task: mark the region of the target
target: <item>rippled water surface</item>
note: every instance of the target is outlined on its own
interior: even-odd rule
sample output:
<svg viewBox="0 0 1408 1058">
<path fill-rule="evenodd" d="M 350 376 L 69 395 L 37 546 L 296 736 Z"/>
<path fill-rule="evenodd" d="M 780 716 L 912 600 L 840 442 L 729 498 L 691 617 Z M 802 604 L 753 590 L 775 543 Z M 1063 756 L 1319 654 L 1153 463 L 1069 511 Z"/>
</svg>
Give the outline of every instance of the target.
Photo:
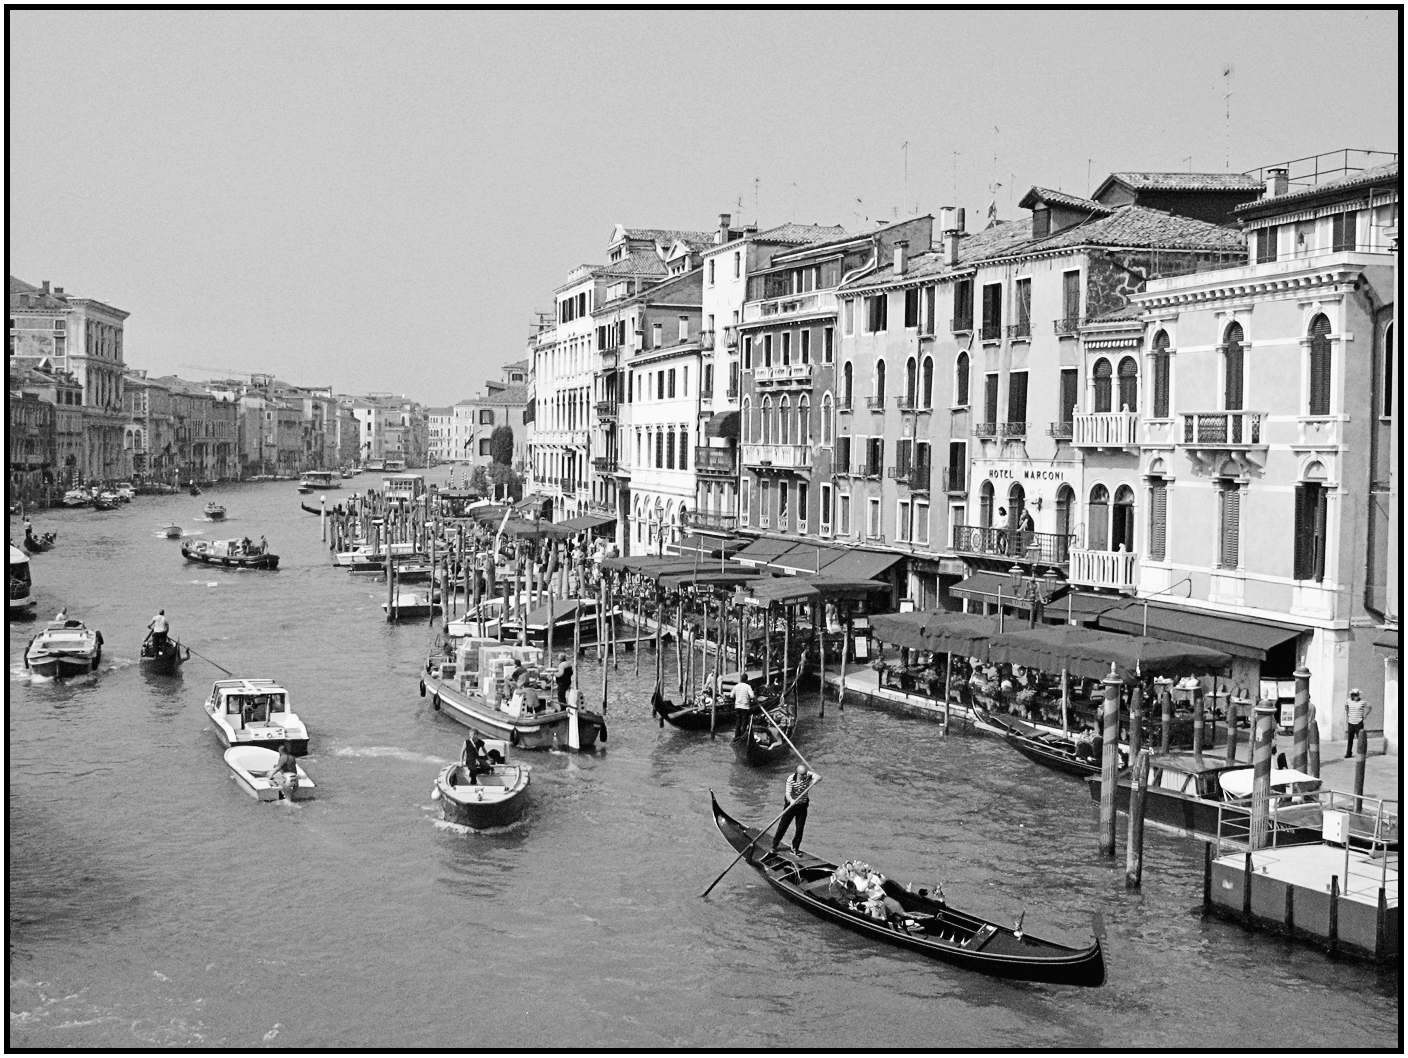
<svg viewBox="0 0 1408 1058">
<path fill-rule="evenodd" d="M 334 568 L 291 482 L 214 489 L 203 497 L 141 498 L 116 512 L 39 512 L 36 530 L 59 529 L 59 548 L 32 561 L 41 619 L 65 605 L 106 635 L 102 672 L 72 684 L 30 683 L 21 661 L 34 624 L 9 626 L 9 1041 L 21 1047 L 223 1046 L 866 1047 L 1358 1047 L 1398 1042 L 1400 974 L 1329 961 L 1318 952 L 1200 916 L 1202 845 L 1150 833 L 1143 891 L 1125 891 L 1122 864 L 1100 860 L 1086 788 L 1026 761 L 996 741 L 857 706 L 805 702 L 798 743 L 827 781 L 814 794 L 806 844 L 830 858 L 862 857 L 901 881 L 942 882 L 952 904 L 1008 921 L 1025 907 L 1027 931 L 1075 944 L 1089 943 L 1091 911 L 1105 913 L 1109 983 L 1099 990 L 997 982 L 865 941 L 783 902 L 746 866 L 736 867 L 705 901 L 697 895 L 732 856 L 708 815 L 709 788 L 740 818 L 762 823 L 780 809 L 782 775 L 735 765 L 728 743 L 657 727 L 648 714 L 650 655 L 637 676 L 629 656 L 612 675 L 609 746 L 593 755 L 524 754 L 534 768 L 530 818 L 503 834 L 468 834 L 438 823 L 429 795 L 437 768 L 457 753 L 464 729 L 431 710 L 416 688 L 429 637 L 424 625 L 387 626 L 379 606 L 385 587 Z M 319 785 L 314 801 L 261 805 L 234 786 L 200 702 L 219 671 L 195 658 L 176 679 L 143 676 L 135 662 L 147 620 L 165 606 L 177 636 L 229 670 L 284 682 L 313 734 L 307 769 Z M 264 534 L 283 560 L 278 573 L 226 572 L 182 562 L 178 544 L 155 535 L 168 518 L 209 537 Z M 210 497 L 230 507 L 226 528 L 200 519 Z M 599 698 L 600 669 L 586 661 L 582 684 Z"/>
</svg>

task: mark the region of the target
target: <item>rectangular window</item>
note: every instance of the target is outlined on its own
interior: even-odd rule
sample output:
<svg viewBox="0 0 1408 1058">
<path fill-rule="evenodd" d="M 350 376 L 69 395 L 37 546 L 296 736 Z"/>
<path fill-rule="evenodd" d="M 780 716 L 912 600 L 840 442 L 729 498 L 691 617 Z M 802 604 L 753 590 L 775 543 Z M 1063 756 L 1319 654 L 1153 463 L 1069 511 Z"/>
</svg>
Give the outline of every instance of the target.
<svg viewBox="0 0 1408 1058">
<path fill-rule="evenodd" d="M 804 328 L 800 333 L 800 345 L 799 349 L 800 363 L 805 364 L 810 363 L 811 352 L 810 347 L 811 344 L 810 339 L 811 332 L 810 328 Z"/>
<path fill-rule="evenodd" d="M 809 487 L 806 483 L 798 483 L 796 487 L 796 527 L 798 532 L 803 533 L 807 532 Z"/>
<path fill-rule="evenodd" d="M 1327 490 L 1318 483 L 1304 483 L 1296 487 L 1295 496 L 1294 579 L 1320 582 L 1324 579 L 1327 503 Z"/>
<path fill-rule="evenodd" d="M 849 335 L 854 334 L 854 318 L 855 298 L 849 298 L 844 301 L 844 334 Z"/>
<path fill-rule="evenodd" d="M 1018 279 L 1015 285 L 1016 305 L 1017 314 L 1016 331 L 1016 336 L 1031 336 L 1031 282 L 1030 278 Z"/>
<path fill-rule="evenodd" d="M 836 437 L 833 458 L 833 465 L 838 473 L 848 473 L 851 467 L 851 443 L 852 439 L 850 435 L 841 435 Z"/>
<path fill-rule="evenodd" d="M 710 259 L 708 266 L 708 284 L 712 287 L 715 283 L 715 268 L 716 262 L 714 259 Z"/>
<path fill-rule="evenodd" d="M 676 369 L 669 369 L 667 375 L 667 394 L 668 398 L 674 398 L 676 395 Z"/>
<path fill-rule="evenodd" d="M 682 343 L 687 341 L 689 335 L 688 316 L 680 316 L 678 319 L 678 341 Z"/>
<path fill-rule="evenodd" d="M 928 545 L 930 537 L 929 517 L 930 507 L 928 503 L 920 501 L 915 503 L 913 528 L 914 532 L 913 540 L 917 545 Z"/>
<path fill-rule="evenodd" d="M 986 340 L 998 339 L 1001 335 L 1002 307 L 1001 284 L 985 284 L 982 291 L 982 328 L 981 337 Z"/>
<path fill-rule="evenodd" d="M 888 296 L 883 294 L 878 296 L 868 297 L 866 301 L 867 313 L 867 331 L 872 332 L 881 332 L 887 330 L 888 304 Z"/>
<path fill-rule="evenodd" d="M 1078 369 L 1062 369 L 1060 373 L 1059 412 L 1059 424 L 1068 426 L 1072 423 L 1078 395 Z"/>
<path fill-rule="evenodd" d="M 657 393 L 656 400 L 663 400 L 665 397 L 665 372 L 662 370 L 656 372 L 656 387 Z"/>
<path fill-rule="evenodd" d="M 664 462 L 664 433 L 657 433 L 655 439 L 655 468 L 663 468 Z"/>
<path fill-rule="evenodd" d="M 998 399 L 999 377 L 997 373 L 991 373 L 985 376 L 985 413 L 984 422 L 988 424 L 995 424 L 998 420 Z"/>
<path fill-rule="evenodd" d="M 910 522 L 911 504 L 907 501 L 898 501 L 896 508 L 897 513 L 895 537 L 898 542 L 908 542 L 910 538 Z"/>
<path fill-rule="evenodd" d="M 751 370 L 753 365 L 753 338 L 750 336 L 743 338 L 743 368 L 746 370 Z"/>
<path fill-rule="evenodd" d="M 823 483 L 820 488 L 820 530 L 822 534 L 827 534 L 831 531 L 832 519 L 833 486 Z"/>
<path fill-rule="evenodd" d="M 769 528 L 771 524 L 771 487 L 768 481 L 764 480 L 759 482 L 758 488 L 759 500 L 759 523 L 762 528 Z"/>
<path fill-rule="evenodd" d="M 949 463 L 947 473 L 949 478 L 945 484 L 946 491 L 965 491 L 967 452 L 967 442 L 950 442 Z"/>
<path fill-rule="evenodd" d="M 1009 382 L 1008 423 L 1025 423 L 1027 412 L 1027 389 L 1028 373 L 1024 371 L 1015 371 L 1010 373 Z"/>
<path fill-rule="evenodd" d="M 688 461 L 687 454 L 689 450 L 689 443 L 688 432 L 685 430 L 681 430 L 679 438 L 679 470 L 688 470 Z"/>
<path fill-rule="evenodd" d="M 705 396 L 712 396 L 714 387 L 714 365 L 710 363 L 703 365 L 703 377 L 701 394 Z"/>
<path fill-rule="evenodd" d="M 479 440 L 479 455 L 484 456 L 489 456 L 492 454 L 490 449 L 491 443 L 490 439 L 485 438 Z"/>
<path fill-rule="evenodd" d="M 1222 482 L 1218 494 L 1219 533 L 1219 566 L 1225 569 L 1236 569 L 1239 563 L 1240 495 L 1238 483 L 1233 482 Z"/>
<path fill-rule="evenodd" d="M 1150 484 L 1150 514 L 1148 550 L 1150 561 L 1161 562 L 1165 561 L 1166 550 L 1167 504 L 1167 485 L 1162 479 L 1153 479 Z"/>
<path fill-rule="evenodd" d="M 973 323 L 973 282 L 971 278 L 964 278 L 955 281 L 953 291 L 953 316 L 952 329 L 956 332 L 971 331 Z"/>
<path fill-rule="evenodd" d="M 675 467 L 675 457 L 676 437 L 675 432 L 671 431 L 665 434 L 666 453 L 665 468 L 673 470 Z"/>
<path fill-rule="evenodd" d="M 920 323 L 920 288 L 910 288 L 905 291 L 904 324 L 905 328 L 918 328 Z"/>
<path fill-rule="evenodd" d="M 878 540 L 882 538 L 881 506 L 881 500 L 877 497 L 873 497 L 868 500 L 867 538 Z"/>
<path fill-rule="evenodd" d="M 1329 339 L 1322 334 L 1316 333 L 1312 339 L 1309 352 L 1310 385 L 1308 413 L 1312 416 L 1328 416 L 1331 412 L 1331 351 Z"/>
<path fill-rule="evenodd" d="M 866 472 L 868 476 L 877 477 L 882 477 L 884 473 L 884 437 L 873 437 L 867 439 L 868 461 Z"/>
<path fill-rule="evenodd" d="M 789 496 L 790 490 L 787 482 L 778 482 L 778 507 L 777 528 L 782 531 L 786 531 L 788 527 L 789 515 Z"/>
<path fill-rule="evenodd" d="M 1152 357 L 1153 385 L 1154 389 L 1153 412 L 1155 418 L 1168 418 L 1170 413 L 1170 375 L 1171 359 L 1168 352 L 1160 350 L 1154 353 Z"/>
<path fill-rule="evenodd" d="M 741 275 L 741 253 L 736 251 L 733 255 L 733 278 L 738 279 Z"/>
<path fill-rule="evenodd" d="M 727 399 L 731 400 L 736 399 L 739 389 L 740 378 L 739 373 L 739 365 L 737 361 L 730 361 L 729 368 L 729 382 L 728 386 Z"/>
<path fill-rule="evenodd" d="M 1255 233 L 1255 251 L 1257 263 L 1268 263 L 1275 262 L 1277 258 L 1277 237 L 1278 227 L 1273 227 L 1258 229 Z"/>
<path fill-rule="evenodd" d="M 829 326 L 823 330 L 823 363 L 834 363 L 834 328 Z"/>
<path fill-rule="evenodd" d="M 1063 319 L 1068 327 L 1074 327 L 1079 321 L 1081 314 L 1080 279 L 1080 271 L 1067 271 L 1063 275 Z"/>
<path fill-rule="evenodd" d="M 745 526 L 750 524 L 751 488 L 751 480 L 745 476 L 741 481 L 740 498 L 740 502 L 742 521 Z"/>
<path fill-rule="evenodd" d="M 1357 211 L 1352 211 L 1344 213 L 1337 214 L 1332 217 L 1332 248 L 1333 252 L 1346 251 L 1352 251 L 1356 249 L 1356 227 Z"/>
<path fill-rule="evenodd" d="M 791 344 L 792 332 L 788 331 L 781 332 L 780 350 L 781 354 L 781 365 L 786 366 L 791 363 Z"/>
<path fill-rule="evenodd" d="M 847 493 L 840 493 L 839 500 L 838 534 L 848 537 L 851 533 L 851 496 Z"/>
<path fill-rule="evenodd" d="M 763 335 L 763 367 L 770 368 L 773 362 L 773 335 L 770 333 Z"/>
<path fill-rule="evenodd" d="M 663 325 L 659 323 L 652 324 L 652 343 L 651 348 L 659 348 L 663 343 Z"/>
<path fill-rule="evenodd" d="M 898 475 L 902 477 L 907 475 L 911 467 L 913 446 L 913 441 L 909 439 L 901 439 L 896 441 L 896 462 L 895 467 Z"/>
<path fill-rule="evenodd" d="M 922 333 L 929 335 L 935 334 L 936 329 L 936 294 L 937 288 L 934 284 L 924 288 L 924 316 Z"/>
</svg>

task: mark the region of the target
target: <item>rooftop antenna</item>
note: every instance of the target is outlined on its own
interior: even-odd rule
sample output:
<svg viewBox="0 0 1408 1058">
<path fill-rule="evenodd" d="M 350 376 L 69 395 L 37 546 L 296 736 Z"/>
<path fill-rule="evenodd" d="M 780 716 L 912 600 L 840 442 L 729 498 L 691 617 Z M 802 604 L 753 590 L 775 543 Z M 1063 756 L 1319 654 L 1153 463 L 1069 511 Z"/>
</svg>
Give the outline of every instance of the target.
<svg viewBox="0 0 1408 1058">
<path fill-rule="evenodd" d="M 957 176 L 959 152 L 956 150 L 952 152 L 953 158 L 953 190 L 952 201 L 956 204 L 958 201 Z"/>
<path fill-rule="evenodd" d="M 755 177 L 755 221 L 760 221 L 759 202 L 760 182 L 760 178 Z"/>
<path fill-rule="evenodd" d="M 861 211 L 852 211 L 853 215 L 856 219 L 858 227 L 862 226 L 862 222 L 868 224 L 869 219 L 868 216 L 863 216 L 863 199 L 860 197 L 856 197 L 855 202 L 861 207 Z"/>
<path fill-rule="evenodd" d="M 1009 211 L 1015 210 L 1014 198 L 1015 196 L 1015 173 L 1009 173 Z"/>
<path fill-rule="evenodd" d="M 903 157 L 903 182 L 904 194 L 902 200 L 907 202 L 909 197 L 908 192 L 907 160 L 908 153 L 909 141 L 904 141 L 900 147 Z"/>
<path fill-rule="evenodd" d="M 1187 156 L 1183 159 L 1188 165 L 1188 170 L 1191 175 L 1192 171 L 1192 160 L 1193 156 L 1189 155 L 1191 156 Z"/>
<path fill-rule="evenodd" d="M 794 180 L 790 185 L 792 192 L 792 213 L 791 218 L 794 223 L 796 219 L 797 199 L 797 192 L 798 184 Z"/>
<path fill-rule="evenodd" d="M 1091 191 L 1091 175 L 1093 163 L 1093 159 L 1088 158 L 1087 167 L 1087 198 Z"/>
<path fill-rule="evenodd" d="M 1232 82 L 1234 70 L 1233 64 L 1229 63 L 1223 67 L 1222 75 L 1224 82 L 1225 128 L 1225 169 L 1230 171 L 1230 102 L 1232 95 Z"/>
</svg>

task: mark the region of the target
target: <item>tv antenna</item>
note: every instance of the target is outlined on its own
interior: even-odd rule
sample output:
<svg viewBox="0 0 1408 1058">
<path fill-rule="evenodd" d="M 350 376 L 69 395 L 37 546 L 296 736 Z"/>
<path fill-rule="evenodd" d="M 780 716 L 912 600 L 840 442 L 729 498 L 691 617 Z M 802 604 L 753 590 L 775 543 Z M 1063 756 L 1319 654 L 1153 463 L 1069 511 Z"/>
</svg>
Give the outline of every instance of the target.
<svg viewBox="0 0 1408 1058">
<path fill-rule="evenodd" d="M 1232 87 L 1234 68 L 1233 64 L 1229 63 L 1223 66 L 1222 74 L 1224 85 L 1225 129 L 1225 169 L 1230 172 L 1230 102 L 1233 92 Z"/>
<path fill-rule="evenodd" d="M 908 192 L 907 158 L 908 154 L 909 141 L 906 140 L 899 146 L 903 156 L 903 201 L 907 202 L 909 197 Z"/>
</svg>

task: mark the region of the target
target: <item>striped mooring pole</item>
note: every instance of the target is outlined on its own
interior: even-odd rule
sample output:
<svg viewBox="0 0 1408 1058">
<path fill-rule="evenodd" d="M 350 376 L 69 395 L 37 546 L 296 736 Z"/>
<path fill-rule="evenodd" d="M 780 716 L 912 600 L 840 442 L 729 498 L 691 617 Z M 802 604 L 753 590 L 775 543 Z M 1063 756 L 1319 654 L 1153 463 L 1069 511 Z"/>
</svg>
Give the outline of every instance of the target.
<svg viewBox="0 0 1408 1058">
<path fill-rule="evenodd" d="M 1303 666 L 1294 670 L 1295 688 L 1293 727 L 1292 768 L 1303 772 L 1307 772 L 1309 743 L 1309 729 L 1312 714 L 1309 690 L 1310 671 Z"/>
</svg>

